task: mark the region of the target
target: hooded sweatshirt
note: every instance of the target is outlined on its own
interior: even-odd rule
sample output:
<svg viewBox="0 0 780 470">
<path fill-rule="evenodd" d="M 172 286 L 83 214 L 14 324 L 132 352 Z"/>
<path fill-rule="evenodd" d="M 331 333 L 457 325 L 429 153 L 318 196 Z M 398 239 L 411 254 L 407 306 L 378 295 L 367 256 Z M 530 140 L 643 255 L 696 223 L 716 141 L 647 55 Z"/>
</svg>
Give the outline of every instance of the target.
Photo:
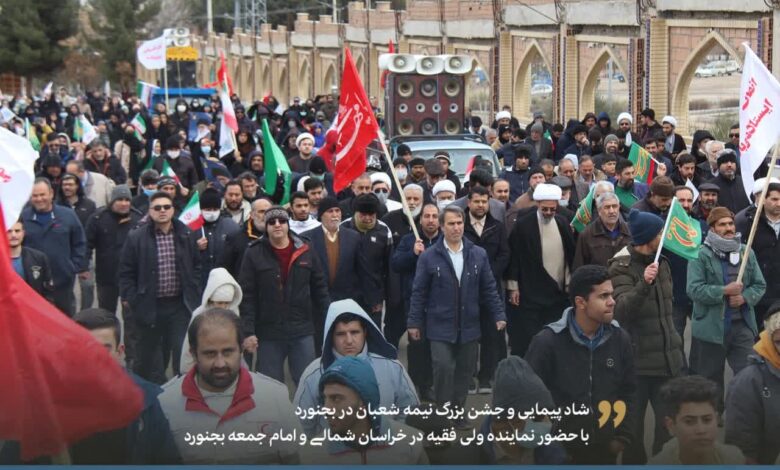
<svg viewBox="0 0 780 470">
<path fill-rule="evenodd" d="M 697 465 L 745 465 L 745 458 L 739 448 L 735 446 L 715 442 L 711 454 L 707 457 L 707 461 L 697 462 Z M 677 438 L 673 438 L 665 443 L 660 453 L 652 457 L 647 461 L 648 465 L 683 465 L 679 456 L 679 442 Z"/>
<path fill-rule="evenodd" d="M 323 355 L 310 363 L 303 373 L 293 401 L 293 406 L 305 409 L 320 405 L 318 384 L 323 372 L 336 360 L 344 356 L 335 351 L 332 340 L 333 326 L 340 315 L 347 313 L 354 314 L 362 318 L 367 328 L 364 347 L 357 357 L 367 360 L 373 369 L 378 383 L 380 394 L 379 406 L 389 407 L 395 405 L 401 410 L 408 406 L 418 405 L 419 401 L 412 382 L 403 366 L 397 359 L 397 350 L 384 337 L 379 329 L 366 312 L 352 298 L 331 303 L 325 320 L 323 342 Z M 302 420 L 302 426 L 307 435 L 322 432 L 326 425 L 325 418 L 318 420 Z M 399 419 L 405 419 L 403 415 L 399 414 Z"/>
<path fill-rule="evenodd" d="M 210 309 L 208 303 L 211 297 L 220 286 L 229 285 L 234 288 L 234 297 L 228 308 L 239 316 L 239 306 L 243 296 L 242 291 L 238 283 L 225 268 L 215 268 L 210 271 L 207 283 L 203 292 L 201 305 L 193 311 L 190 321 L 190 325 L 195 317 Z M 180 368 L 182 374 L 186 373 L 194 365 L 194 361 L 189 349 L 188 335 L 185 334 L 181 355 Z"/>
</svg>

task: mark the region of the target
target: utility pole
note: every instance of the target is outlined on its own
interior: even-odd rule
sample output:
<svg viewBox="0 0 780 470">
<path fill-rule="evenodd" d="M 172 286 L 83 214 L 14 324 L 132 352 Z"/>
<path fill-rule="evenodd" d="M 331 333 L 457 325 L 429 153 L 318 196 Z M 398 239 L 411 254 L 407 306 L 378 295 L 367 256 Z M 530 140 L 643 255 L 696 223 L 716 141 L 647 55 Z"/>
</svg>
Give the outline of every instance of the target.
<svg viewBox="0 0 780 470">
<path fill-rule="evenodd" d="M 210 36 L 213 31 L 214 31 L 213 24 L 213 9 L 212 0 L 206 0 L 207 14 L 207 32 Z"/>
</svg>

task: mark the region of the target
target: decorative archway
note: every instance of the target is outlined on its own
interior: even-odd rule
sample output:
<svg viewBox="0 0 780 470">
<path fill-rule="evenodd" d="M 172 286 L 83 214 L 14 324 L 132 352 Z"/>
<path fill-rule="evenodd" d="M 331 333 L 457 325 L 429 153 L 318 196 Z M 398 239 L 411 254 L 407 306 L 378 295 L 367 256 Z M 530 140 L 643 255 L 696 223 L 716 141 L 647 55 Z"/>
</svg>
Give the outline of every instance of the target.
<svg viewBox="0 0 780 470">
<path fill-rule="evenodd" d="M 270 67 L 267 63 L 262 66 L 261 83 L 261 87 L 260 94 L 263 96 L 271 92 L 272 86 L 270 76 Z"/>
<path fill-rule="evenodd" d="M 512 109 L 515 115 L 524 121 L 529 121 L 533 118 L 530 114 L 532 79 L 531 77 L 532 65 L 537 62 L 542 62 L 552 76 L 552 70 L 549 63 L 537 41 L 531 40 L 519 65 L 515 73 L 513 92 L 513 98 Z"/>
<path fill-rule="evenodd" d="M 278 87 L 275 91 L 276 98 L 283 106 L 287 106 L 290 104 L 288 90 L 288 83 L 287 68 L 286 64 L 280 66 L 279 73 Z"/>
<path fill-rule="evenodd" d="M 627 67 L 621 58 L 616 55 L 610 47 L 604 46 L 597 56 L 596 60 L 586 74 L 581 93 L 580 95 L 579 116 L 583 116 L 587 112 L 595 111 L 595 94 L 599 79 L 599 75 L 609 60 L 611 59 L 621 73 L 628 79 Z"/>
<path fill-rule="evenodd" d="M 360 76 L 362 83 L 366 83 L 365 79 L 365 75 L 364 68 L 365 62 L 363 54 L 362 53 L 357 56 L 357 57 L 355 61 L 355 65 L 358 72 Z"/>
<path fill-rule="evenodd" d="M 311 93 L 310 89 L 311 77 L 311 68 L 308 59 L 303 59 L 300 64 L 298 75 L 297 86 L 297 95 L 304 101 L 310 98 Z"/>
<path fill-rule="evenodd" d="M 331 63 L 327 68 L 324 77 L 323 84 L 324 88 L 323 92 L 326 94 L 330 93 L 333 87 L 337 85 L 335 81 L 336 73 L 335 66 Z"/>
<path fill-rule="evenodd" d="M 718 32 L 714 30 L 708 33 L 694 50 L 685 62 L 676 81 L 671 105 L 672 113 L 677 120 L 678 125 L 676 130 L 683 135 L 690 135 L 689 122 L 689 91 L 691 82 L 695 74 L 696 70 L 703 60 L 716 45 L 722 47 L 732 58 L 736 60 L 741 68 L 743 64 L 744 54 L 740 55 L 736 49 L 730 45 L 726 39 Z"/>
</svg>

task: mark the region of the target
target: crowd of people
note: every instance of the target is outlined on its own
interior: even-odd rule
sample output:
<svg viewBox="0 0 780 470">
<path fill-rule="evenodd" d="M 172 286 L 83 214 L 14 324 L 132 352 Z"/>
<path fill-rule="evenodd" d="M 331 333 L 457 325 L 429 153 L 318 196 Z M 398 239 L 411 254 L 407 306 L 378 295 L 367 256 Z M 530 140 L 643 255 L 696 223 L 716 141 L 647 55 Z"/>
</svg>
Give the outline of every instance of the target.
<svg viewBox="0 0 780 470">
<path fill-rule="evenodd" d="M 725 143 L 706 130 L 696 130 L 689 150 L 670 115 L 658 121 L 652 108 L 643 110 L 640 124 L 624 112 L 613 122 L 605 112 L 551 125 L 540 112 L 524 127 L 505 107 L 490 126 L 471 116 L 468 127 L 496 150 L 501 169 L 482 161 L 461 181 L 446 150 L 424 160 L 402 144 L 393 149 L 392 166 L 368 158 L 366 172 L 336 194 L 330 164 L 319 155 L 338 109 L 338 97 L 295 98 L 286 110 L 271 96 L 245 107 L 233 96 L 238 126 L 236 150 L 220 157 L 220 100 L 177 100 L 171 111 L 161 102 L 148 109 L 136 96 L 106 97 L 97 92 L 73 99 L 63 89 L 39 101 L 20 96 L 2 102 L 15 116 L 0 124 L 41 144 L 30 202 L 8 233 L 14 269 L 30 286 L 95 336 L 133 375 L 146 394 L 147 408 L 128 429 L 91 436 L 71 449 L 75 463 L 416 463 L 775 464 L 780 448 L 780 256 L 780 181 L 760 168 L 748 199 L 739 171 L 739 125 L 733 126 Z M 501 412 L 477 424 L 462 413 L 442 422 L 419 420 L 417 416 L 296 416 L 296 410 L 325 406 L 338 410 L 384 406 L 410 410 L 428 403 L 466 409 L 469 395 L 491 395 L 493 407 L 523 409 L 581 404 L 591 412 L 554 421 L 541 415 L 527 419 Z M 345 438 L 417 429 L 483 432 L 587 433 L 591 439 L 550 444 L 489 441 L 474 449 L 443 450 L 441 441 L 391 446 Z M 272 448 L 236 443 L 215 447 L 187 444 L 191 433 L 264 432 L 269 429 L 342 436 L 321 447 L 305 449 L 294 440 Z M 689 260 L 666 250 L 655 260 L 673 197 L 700 227 L 703 235 L 698 259 Z M 289 194 L 281 183 L 267 192 L 261 124 L 265 118 L 292 171 Z M 642 145 L 657 162 L 651 185 L 639 182 L 628 154 L 632 143 Z M 204 223 L 193 231 L 178 217 L 196 191 Z M 625 419 L 599 423 L 600 403 L 625 403 Z M 593 219 L 582 231 L 573 229 L 575 213 L 591 194 Z M 82 115 L 95 125 L 97 136 L 87 146 L 73 136 Z M 651 451 L 646 451 L 644 433 L 648 405 L 655 415 Z M 4 443 L 0 457 L 14 462 L 14 443 Z M 760 218 L 752 248 L 744 246 L 755 218 Z M 408 337 L 406 365 L 398 359 L 404 334 Z M 766 185 L 766 197 L 760 214 L 755 203 Z M 683 344 L 686 328 L 691 329 L 690 355 Z M 748 264 L 740 283 L 737 274 L 744 258 Z M 725 384 L 726 362 L 735 376 Z"/>
</svg>

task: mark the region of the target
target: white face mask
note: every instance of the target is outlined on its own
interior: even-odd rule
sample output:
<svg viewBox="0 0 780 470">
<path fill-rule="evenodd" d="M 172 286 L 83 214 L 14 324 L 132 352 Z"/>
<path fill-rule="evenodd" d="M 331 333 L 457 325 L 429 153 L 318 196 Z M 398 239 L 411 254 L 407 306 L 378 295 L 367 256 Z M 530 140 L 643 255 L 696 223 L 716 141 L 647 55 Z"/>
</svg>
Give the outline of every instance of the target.
<svg viewBox="0 0 780 470">
<path fill-rule="evenodd" d="M 447 199 L 448 200 L 438 200 L 437 203 L 439 210 L 442 210 L 453 202 L 455 201 L 451 200 Z"/>
<path fill-rule="evenodd" d="M 176 108 L 178 112 L 182 113 L 186 111 L 186 106 L 184 105 L 178 105 Z"/>
<path fill-rule="evenodd" d="M 211 146 L 201 146 L 201 150 L 204 155 L 206 155 L 210 154 L 211 150 Z"/>
<path fill-rule="evenodd" d="M 168 150 L 167 153 L 171 158 L 176 159 L 180 156 L 180 150 Z"/>
<path fill-rule="evenodd" d="M 382 205 L 385 205 L 388 199 L 389 194 L 387 193 L 380 192 L 378 193 L 374 193 L 377 197 Z"/>
<path fill-rule="evenodd" d="M 220 211 L 219 210 L 213 211 L 215 210 L 208 210 L 210 211 L 203 210 L 202 213 L 203 216 L 205 221 L 210 223 L 214 222 L 218 219 L 220 215 Z"/>
<path fill-rule="evenodd" d="M 569 203 L 569 200 L 567 199 L 561 199 L 559 204 L 563 207 L 567 207 Z"/>
<path fill-rule="evenodd" d="M 403 168 L 404 169 L 396 169 L 396 174 L 399 180 L 404 180 L 407 178 L 408 174 L 408 173 L 407 169 Z"/>
</svg>

